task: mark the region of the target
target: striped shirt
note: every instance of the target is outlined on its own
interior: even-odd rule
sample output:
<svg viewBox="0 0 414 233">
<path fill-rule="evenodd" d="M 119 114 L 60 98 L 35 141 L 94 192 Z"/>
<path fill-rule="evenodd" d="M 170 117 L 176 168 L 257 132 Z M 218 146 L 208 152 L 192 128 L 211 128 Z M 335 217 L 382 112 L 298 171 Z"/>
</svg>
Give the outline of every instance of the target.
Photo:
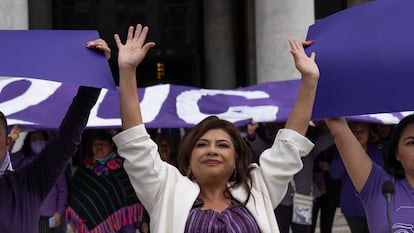
<svg viewBox="0 0 414 233">
<path fill-rule="evenodd" d="M 232 199 L 229 207 L 220 213 L 210 209 L 206 210 L 202 210 L 196 207 L 190 210 L 189 216 L 187 220 L 185 229 L 185 233 L 260 233 L 259 228 L 254 218 L 244 205 L 233 199 Z"/>
</svg>

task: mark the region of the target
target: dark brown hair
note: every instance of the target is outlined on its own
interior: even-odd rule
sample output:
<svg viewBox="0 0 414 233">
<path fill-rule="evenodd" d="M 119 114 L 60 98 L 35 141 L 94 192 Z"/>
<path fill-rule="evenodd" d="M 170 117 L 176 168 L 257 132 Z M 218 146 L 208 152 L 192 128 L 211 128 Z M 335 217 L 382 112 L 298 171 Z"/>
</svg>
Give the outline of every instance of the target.
<svg viewBox="0 0 414 233">
<path fill-rule="evenodd" d="M 0 111 L 0 123 L 4 128 L 3 127 L 4 131 L 4 134 L 7 139 L 8 132 L 7 134 L 8 130 L 8 126 L 6 117 L 3 112 Z"/>
<path fill-rule="evenodd" d="M 398 149 L 399 142 L 401 138 L 401 135 L 408 125 L 414 124 L 414 115 L 409 115 L 404 118 L 394 127 L 392 132 L 391 135 L 388 148 L 388 153 L 385 159 L 385 170 L 392 175 L 397 179 L 402 179 L 406 177 L 404 169 L 400 161 L 398 161 L 396 157 L 396 153 Z"/>
<path fill-rule="evenodd" d="M 246 204 L 250 196 L 251 184 L 251 176 L 249 166 L 252 156 L 251 150 L 241 136 L 238 128 L 228 121 L 220 119 L 215 116 L 209 116 L 199 123 L 186 134 L 181 142 L 180 149 L 178 153 L 178 168 L 183 175 L 188 176 L 188 171 L 190 164 L 191 154 L 197 142 L 207 131 L 215 129 L 220 129 L 228 133 L 232 140 L 235 150 L 235 160 L 236 168 L 235 175 L 230 177 L 229 182 L 234 182 L 234 186 L 239 185 L 243 185 L 250 191 L 244 204 Z"/>
</svg>

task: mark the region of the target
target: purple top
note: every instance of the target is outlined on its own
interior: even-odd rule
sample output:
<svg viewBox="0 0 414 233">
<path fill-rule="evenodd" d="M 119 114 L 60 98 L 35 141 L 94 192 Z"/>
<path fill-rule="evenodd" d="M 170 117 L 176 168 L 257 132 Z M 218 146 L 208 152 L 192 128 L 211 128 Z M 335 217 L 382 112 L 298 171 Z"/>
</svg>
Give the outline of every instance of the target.
<svg viewBox="0 0 414 233">
<path fill-rule="evenodd" d="M 233 199 L 232 199 L 229 207 L 220 213 L 210 209 L 206 210 L 202 210 L 199 208 L 193 208 L 190 212 L 187 220 L 185 229 L 185 233 L 201 232 L 208 233 L 260 233 L 259 228 L 254 218 L 244 205 Z"/>
<path fill-rule="evenodd" d="M 63 216 L 65 212 L 66 205 L 68 200 L 68 188 L 66 179 L 65 174 L 62 174 L 47 196 L 42 205 L 40 212 L 40 216 L 50 217 L 57 212 Z M 19 162 L 19 167 L 27 166 L 26 165 L 33 161 L 36 156 L 34 155 L 30 155 L 25 157 Z M 18 167 L 14 168 L 17 169 Z"/>
<path fill-rule="evenodd" d="M 20 167 L 21 167 L 22 162 L 23 162 L 25 157 L 24 156 L 21 150 L 19 151 L 14 153 L 10 153 L 10 157 L 13 168 L 15 170 Z"/>
<path fill-rule="evenodd" d="M 64 216 L 68 199 L 68 188 L 66 179 L 65 174 L 62 174 L 59 178 L 55 185 L 49 193 L 41 206 L 40 215 L 49 217 L 53 215 L 54 213 L 58 213 L 62 215 L 62 217 Z"/>
<path fill-rule="evenodd" d="M 86 125 L 89 115 L 91 109 L 94 105 L 99 95 L 100 89 L 80 87 L 79 91 L 55 135 L 50 139 L 45 147 L 39 155 L 29 164 L 13 172 L 6 172 L 0 179 L 0 201 L 1 205 L 0 212 L 0 232 L 18 232 L 33 233 L 38 232 L 38 220 L 42 203 L 64 170 L 71 156 L 75 153 L 80 142 L 82 133 Z"/>
<path fill-rule="evenodd" d="M 409 184 L 406 179 L 397 180 L 387 173 L 380 167 L 374 164 L 367 181 L 361 191 L 359 195 L 365 207 L 368 224 L 370 232 L 381 233 L 389 233 L 386 206 L 387 208 L 386 200 L 382 193 L 382 186 L 385 181 L 390 180 L 394 185 L 395 191 L 391 198 L 390 215 L 392 228 L 392 232 L 414 232 L 414 189 Z"/>
<path fill-rule="evenodd" d="M 365 211 L 361 201 L 357 195 L 357 192 L 346 170 L 342 160 L 339 155 L 339 153 L 337 153 L 329 167 L 329 172 L 330 176 L 334 179 L 341 179 L 342 181 L 340 200 L 340 205 L 342 213 L 347 216 L 366 216 Z M 377 164 L 382 167 L 384 163 L 383 160 L 383 152 L 380 147 L 376 144 L 369 143 L 367 149 L 367 153 L 373 162 Z"/>
</svg>

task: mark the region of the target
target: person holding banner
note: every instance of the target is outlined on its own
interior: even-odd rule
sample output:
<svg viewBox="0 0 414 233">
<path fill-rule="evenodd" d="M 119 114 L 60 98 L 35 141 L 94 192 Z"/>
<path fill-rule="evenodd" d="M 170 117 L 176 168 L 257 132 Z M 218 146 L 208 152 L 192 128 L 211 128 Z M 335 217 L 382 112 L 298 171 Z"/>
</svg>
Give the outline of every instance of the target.
<svg viewBox="0 0 414 233">
<path fill-rule="evenodd" d="M 352 132 L 345 118 L 330 118 L 325 120 L 334 138 L 336 145 L 344 164 L 358 195 L 362 202 L 364 207 L 367 219 L 369 231 L 375 233 L 404 232 L 414 232 L 414 126 L 414 115 L 409 115 L 400 121 L 393 130 L 389 143 L 385 163 L 383 168 L 373 162 L 365 150 Z"/>
<path fill-rule="evenodd" d="M 329 175 L 334 179 L 341 180 L 340 208 L 352 233 L 369 233 L 366 216 L 361 200 L 355 195 L 356 191 L 342 161 L 338 152 L 334 156 L 329 167 Z M 381 167 L 385 166 L 384 165 L 383 152 L 381 144 L 378 141 L 378 137 L 372 129 L 372 124 L 365 122 L 351 121 L 347 123 L 353 133 L 373 162 Z"/>
<path fill-rule="evenodd" d="M 53 187 L 43 202 L 40 210 L 39 227 L 39 233 L 53 233 L 56 229 L 61 227 L 65 228 L 65 226 L 60 226 L 64 224 L 64 215 L 67 203 L 68 191 L 67 180 L 65 174 L 62 174 L 58 179 Z M 34 130 L 27 133 L 23 141 L 23 144 L 21 150 L 11 155 L 12 163 L 15 169 L 26 166 L 32 162 L 41 152 L 45 146 L 49 138 L 49 131 Z"/>
<path fill-rule="evenodd" d="M 91 109 L 95 104 L 100 93 L 100 89 L 96 88 L 80 86 L 78 90 L 77 94 L 73 99 L 72 103 L 54 136 L 50 138 L 48 142 L 38 156 L 28 165 L 14 171 L 7 171 L 0 176 L 0 232 L 18 232 L 33 233 L 38 232 L 38 225 L 40 213 L 40 209 L 44 200 L 60 176 L 63 172 L 71 157 L 75 153 L 80 142 L 82 133 L 86 125 Z M 10 140 L 7 135 L 7 120 L 4 114 L 0 111 L 0 160 L 8 154 L 8 148 Z M 110 50 L 105 41 L 99 39 L 89 43 L 87 47 L 102 50 L 108 58 L 110 54 Z"/>
<path fill-rule="evenodd" d="M 310 233 L 312 229 L 312 220 L 314 219 L 312 208 L 308 208 L 306 212 L 302 210 L 302 216 L 307 216 L 303 218 L 294 218 L 294 214 L 295 198 L 294 199 L 295 194 L 307 195 L 311 199 L 315 199 L 321 195 L 320 191 L 313 182 L 313 167 L 315 157 L 322 151 L 326 149 L 333 144 L 333 140 L 328 130 L 317 124 L 316 127 L 310 126 L 308 129 L 306 137 L 310 139 L 315 145 L 309 155 L 301 158 L 304 167 L 297 173 L 294 176 L 283 199 L 274 211 L 278 224 L 280 233 Z M 254 122 L 247 125 L 247 134 L 246 141 L 250 146 L 257 161 L 260 155 L 265 149 L 270 148 L 279 129 L 283 128 L 285 122 L 265 122 L 265 134 L 264 138 L 257 132 L 258 124 Z M 313 201 L 308 204 L 308 206 L 312 206 Z"/>
<path fill-rule="evenodd" d="M 139 24 L 135 27 L 129 27 L 126 42 L 122 43 L 119 36 L 115 33 L 116 44 L 119 50 L 118 61 L 120 77 L 120 108 L 123 131 L 116 135 L 113 139 L 118 148 L 119 155 L 125 158 L 124 167 L 138 196 L 151 216 L 150 229 L 154 232 L 170 232 L 174 233 L 193 232 L 264 232 L 268 233 L 279 232 L 273 210 L 281 201 L 294 174 L 302 168 L 301 157 L 309 153 L 314 145 L 305 136 L 309 123 L 319 77 L 319 71 L 315 61 L 315 53 L 307 57 L 303 47 L 312 43 L 311 41 L 301 43 L 294 40 L 289 41 L 296 67 L 303 76 L 296 102 L 284 129 L 280 130 L 271 149 L 264 151 L 261 156 L 260 167 L 256 164 L 250 164 L 252 154 L 237 128 L 230 122 L 214 116 L 207 117 L 190 130 L 183 139 L 178 153 L 179 169 L 161 160 L 156 143 L 152 141 L 143 123 L 137 89 L 136 69 L 155 42 L 145 42 L 149 28 Z"/>
</svg>

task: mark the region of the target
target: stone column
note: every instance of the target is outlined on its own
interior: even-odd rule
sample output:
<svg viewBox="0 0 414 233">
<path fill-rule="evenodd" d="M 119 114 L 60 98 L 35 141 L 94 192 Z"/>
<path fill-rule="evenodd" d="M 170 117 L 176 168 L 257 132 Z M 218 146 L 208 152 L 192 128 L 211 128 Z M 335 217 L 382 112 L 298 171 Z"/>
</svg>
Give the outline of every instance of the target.
<svg viewBox="0 0 414 233">
<path fill-rule="evenodd" d="M 256 65 L 257 61 L 256 56 L 256 36 L 255 21 L 256 23 L 255 16 L 255 0 L 246 0 L 246 21 L 247 19 L 246 28 L 246 34 L 247 40 L 246 44 L 247 50 L 247 57 L 246 66 L 248 66 L 244 69 L 244 73 L 245 71 L 247 75 L 247 83 L 246 83 L 248 86 L 257 84 L 257 76 Z"/>
<path fill-rule="evenodd" d="M 234 37 L 233 26 L 233 18 L 231 0 L 205 0 L 203 5 L 204 11 L 204 43 L 205 65 L 205 81 L 206 79 L 205 87 L 210 88 L 231 89 L 235 88 L 236 82 Z"/>
<path fill-rule="evenodd" d="M 314 0 L 256 0 L 256 45 L 257 67 L 257 78 L 259 83 L 292 79 L 296 79 L 300 78 L 300 74 L 296 70 L 290 50 L 288 39 L 304 40 L 308 31 L 308 27 L 315 22 L 314 11 Z"/>
<path fill-rule="evenodd" d="M 0 3 L 0 29 L 28 29 L 28 0 L 1 0 Z"/>
</svg>

